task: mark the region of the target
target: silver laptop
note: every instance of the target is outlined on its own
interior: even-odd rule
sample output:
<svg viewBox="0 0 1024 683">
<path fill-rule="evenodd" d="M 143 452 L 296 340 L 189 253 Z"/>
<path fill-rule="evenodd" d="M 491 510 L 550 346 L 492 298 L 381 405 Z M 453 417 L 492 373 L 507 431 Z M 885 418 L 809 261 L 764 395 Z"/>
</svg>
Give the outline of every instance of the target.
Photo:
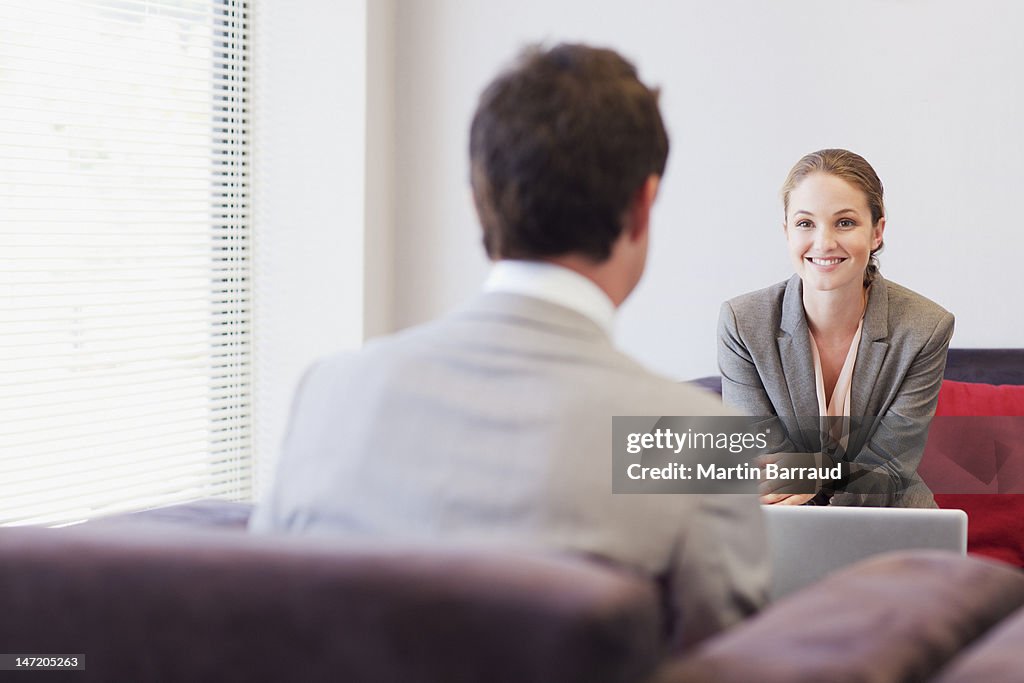
<svg viewBox="0 0 1024 683">
<path fill-rule="evenodd" d="M 967 515 L 963 510 L 813 506 L 777 506 L 763 506 L 770 547 L 774 579 L 773 597 L 778 598 L 823 578 L 830 573 L 867 557 L 885 552 L 912 549 L 941 549 L 966 554 L 967 536 Z"/>
</svg>

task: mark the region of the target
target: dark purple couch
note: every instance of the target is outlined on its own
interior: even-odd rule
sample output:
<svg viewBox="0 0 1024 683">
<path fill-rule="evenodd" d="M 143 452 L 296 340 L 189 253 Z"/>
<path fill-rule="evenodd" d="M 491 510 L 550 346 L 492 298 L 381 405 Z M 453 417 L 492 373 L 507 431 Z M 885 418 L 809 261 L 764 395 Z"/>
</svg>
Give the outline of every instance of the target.
<svg viewBox="0 0 1024 683">
<path fill-rule="evenodd" d="M 951 348 L 948 352 L 944 378 L 949 380 L 990 384 L 1001 384 L 1024 385 L 1024 349 L 963 349 Z M 721 395 L 721 378 L 717 375 L 693 379 L 693 383 Z"/>
<path fill-rule="evenodd" d="M 955 349 L 949 349 L 936 415 L 941 417 L 932 422 L 927 445 L 918 472 L 935 493 L 936 502 L 940 507 L 965 510 L 969 519 L 968 551 L 1024 567 L 1024 465 L 1021 461 L 1024 451 L 1024 349 Z M 720 377 L 711 375 L 693 382 L 712 391 L 721 392 Z M 992 416 L 1017 416 L 1017 421 L 975 419 L 965 420 L 956 418 Z"/>
<path fill-rule="evenodd" d="M 1024 349 L 959 349 L 951 348 L 948 353 L 944 379 L 957 381 L 990 384 L 1024 385 Z"/>
<path fill-rule="evenodd" d="M 1024 574 L 1000 563 L 926 551 L 876 557 L 794 594 L 745 623 L 682 656 L 659 652 L 660 610 L 653 586 L 633 575 L 583 559 L 479 550 L 339 545 L 337 541 L 251 536 L 242 531 L 248 505 L 206 502 L 99 521 L 69 529 L 0 529 L 0 649 L 11 654 L 85 654 L 86 669 L 55 680 L 208 681 L 350 681 L 362 683 L 698 682 L 921 681 L 948 674 L 951 680 L 1019 681 L 1021 636 L 1024 632 Z M 980 667 L 988 667 L 986 678 L 969 678 Z M 44 681 L 46 674 L 24 674 Z"/>
<path fill-rule="evenodd" d="M 52 680 L 111 681 L 347 681 L 362 683 L 556 682 L 561 683 L 718 683 L 939 681 L 943 683 L 1021 681 L 1024 666 L 1024 574 L 1004 564 L 950 554 L 915 552 L 873 558 L 786 598 L 754 618 L 685 655 L 668 655 L 657 648 L 662 618 L 654 588 L 630 574 L 578 558 L 514 554 L 510 552 L 354 546 L 310 539 L 251 537 L 243 531 L 251 506 L 210 500 L 103 520 L 69 529 L 0 529 L 0 654 L 85 654 L 86 671 L 57 673 Z M 946 378 L 988 383 L 1024 383 L 1024 350 L 950 350 Z M 50 680 L 45 673 L 22 674 L 26 680 Z"/>
<path fill-rule="evenodd" d="M 83 653 L 87 668 L 67 680 L 124 681 L 502 681 L 637 681 L 647 676 L 659 656 L 656 600 L 653 587 L 597 565 L 566 558 L 431 549 L 346 546 L 295 538 L 259 538 L 237 530 L 134 521 L 59 530 L 29 528 L 0 530 L 0 650 L 6 653 Z"/>
</svg>

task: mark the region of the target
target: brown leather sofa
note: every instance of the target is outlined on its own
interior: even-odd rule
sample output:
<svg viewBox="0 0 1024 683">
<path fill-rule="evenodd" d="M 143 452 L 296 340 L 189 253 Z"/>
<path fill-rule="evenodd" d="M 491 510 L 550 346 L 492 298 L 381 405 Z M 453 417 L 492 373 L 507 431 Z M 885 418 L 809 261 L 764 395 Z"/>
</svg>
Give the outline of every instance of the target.
<svg viewBox="0 0 1024 683">
<path fill-rule="evenodd" d="M 85 655 L 86 671 L 63 672 L 58 680 L 133 681 L 349 681 L 361 683 L 556 682 L 561 683 L 847 681 L 1018 681 L 1024 664 L 1024 574 L 1005 564 L 935 552 L 904 553 L 871 559 L 780 601 L 749 621 L 680 656 L 659 651 L 659 603 L 651 586 L 628 573 L 581 559 L 493 551 L 345 545 L 314 539 L 251 537 L 242 530 L 248 506 L 213 502 L 169 508 L 57 530 L 32 528 L 0 529 L 0 652 Z"/>
</svg>

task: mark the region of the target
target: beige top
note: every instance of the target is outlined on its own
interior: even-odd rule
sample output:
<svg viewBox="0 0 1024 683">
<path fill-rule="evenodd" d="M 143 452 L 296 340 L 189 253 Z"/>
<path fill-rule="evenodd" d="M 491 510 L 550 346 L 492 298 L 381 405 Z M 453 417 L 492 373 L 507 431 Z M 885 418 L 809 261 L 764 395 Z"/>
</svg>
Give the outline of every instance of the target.
<svg viewBox="0 0 1024 683">
<path fill-rule="evenodd" d="M 852 380 L 863 324 L 863 317 L 852 339 L 848 353 L 841 369 L 831 396 L 826 400 L 820 356 L 813 336 L 809 331 L 815 376 L 816 390 L 819 409 L 819 415 L 823 417 L 823 433 L 827 434 L 845 450 L 849 435 L 849 419 L 850 415 Z"/>
</svg>

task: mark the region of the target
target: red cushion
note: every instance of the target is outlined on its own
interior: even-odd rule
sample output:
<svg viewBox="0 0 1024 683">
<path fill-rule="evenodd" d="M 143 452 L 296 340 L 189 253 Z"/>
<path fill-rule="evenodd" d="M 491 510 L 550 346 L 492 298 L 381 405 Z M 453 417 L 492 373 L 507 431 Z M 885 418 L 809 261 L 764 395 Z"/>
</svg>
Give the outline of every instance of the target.
<svg viewBox="0 0 1024 683">
<path fill-rule="evenodd" d="M 1024 494 L 990 494 L 936 493 L 935 498 L 940 507 L 966 510 L 969 518 L 968 535 L 968 552 L 989 556 L 1024 568 Z M 945 380 L 941 386 L 936 416 L 1024 416 L 1024 386 L 1010 385 L 993 385 Z M 1014 447 L 1024 443 L 1024 420 L 1000 421 L 999 425 L 1004 429 L 1008 428 L 1020 433 L 1012 440 Z M 929 449 L 936 445 L 929 439 Z"/>
<path fill-rule="evenodd" d="M 944 380 L 941 386 L 935 416 L 1024 416 L 1024 386 L 1012 385 L 995 385 Z"/>
</svg>

